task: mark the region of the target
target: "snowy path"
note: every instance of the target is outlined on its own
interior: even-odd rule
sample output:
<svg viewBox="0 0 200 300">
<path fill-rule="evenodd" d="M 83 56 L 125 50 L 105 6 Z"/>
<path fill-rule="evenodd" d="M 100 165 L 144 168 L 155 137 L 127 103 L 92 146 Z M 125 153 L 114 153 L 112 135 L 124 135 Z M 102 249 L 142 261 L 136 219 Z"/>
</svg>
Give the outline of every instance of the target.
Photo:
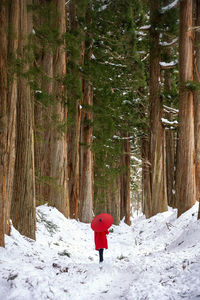
<svg viewBox="0 0 200 300">
<path fill-rule="evenodd" d="M 122 222 L 119 226 L 112 226 L 112 231 L 108 237 L 109 250 L 104 251 L 104 267 L 100 271 L 98 263 L 98 252 L 94 250 L 93 234 L 89 224 L 83 224 L 74 220 L 67 220 L 55 209 L 42 205 L 38 210 L 38 219 L 37 242 L 32 241 L 22 236 L 13 228 L 11 237 L 6 237 L 6 249 L 0 248 L 0 299 L 11 300 L 36 300 L 40 299 L 65 300 L 111 300 L 118 299 L 131 300 L 200 299 L 200 279 L 199 275 L 200 261 L 200 222 L 196 221 L 198 205 L 196 205 L 177 220 L 175 210 L 160 214 L 148 220 L 143 217 L 136 218 L 130 227 Z"/>
</svg>

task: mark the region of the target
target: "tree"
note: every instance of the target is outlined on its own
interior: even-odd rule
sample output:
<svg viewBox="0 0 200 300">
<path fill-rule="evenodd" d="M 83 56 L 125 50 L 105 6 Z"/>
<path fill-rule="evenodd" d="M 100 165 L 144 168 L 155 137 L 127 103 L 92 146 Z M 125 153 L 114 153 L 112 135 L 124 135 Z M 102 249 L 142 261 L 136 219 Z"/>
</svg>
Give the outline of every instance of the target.
<svg viewBox="0 0 200 300">
<path fill-rule="evenodd" d="M 35 180 L 34 157 L 34 147 L 33 124 L 33 99 L 31 93 L 30 85 L 28 80 L 30 67 L 32 60 L 32 52 L 27 48 L 29 35 L 32 31 L 32 15 L 30 11 L 28 13 L 27 8 L 28 4 L 32 4 L 30 0 L 19 2 L 19 16 L 20 20 L 19 25 L 19 41 L 18 48 L 20 69 L 20 73 L 18 77 L 18 88 L 17 111 L 17 124 L 16 147 L 16 155 L 15 168 L 14 185 L 13 198 L 11 212 L 12 221 L 14 226 L 20 233 L 35 240 L 36 220 L 35 188 Z"/>
<path fill-rule="evenodd" d="M 179 48 L 179 62 L 180 60 L 179 69 L 180 82 L 179 99 L 179 123 L 178 134 L 177 157 L 176 182 L 176 194 L 178 213 L 179 216 L 191 207 L 195 203 L 196 199 L 195 169 L 195 153 L 194 130 L 194 117 L 193 96 L 193 92 L 190 87 L 191 83 L 193 80 L 193 31 L 191 30 L 192 26 L 193 2 L 192 0 L 184 0 L 180 2 L 180 25 Z"/>
<path fill-rule="evenodd" d="M 53 56 L 57 45 L 58 33 L 57 29 L 55 29 L 57 24 L 56 19 L 57 15 L 52 1 L 41 1 L 34 1 L 34 5 L 32 7 L 34 28 L 35 32 L 33 45 L 34 45 L 35 68 L 34 69 L 36 81 L 34 79 L 32 88 L 34 93 L 34 112 L 35 146 L 35 161 L 36 183 L 36 204 L 39 205 L 49 201 L 50 186 L 54 183 L 50 176 L 50 166 L 51 162 L 50 155 L 50 142 L 51 132 L 53 125 L 52 115 L 53 95 L 53 80 L 54 76 L 53 63 Z"/>
<path fill-rule="evenodd" d="M 6 32 L 7 26 L 6 1 L 2 1 L 0 5 L 0 247 L 4 246 L 4 233 L 5 229 L 4 227 L 5 209 L 6 199 L 5 197 L 7 169 L 6 170 L 7 157 L 6 155 L 7 145 L 6 141 L 7 137 L 7 79 L 7 37 Z"/>
<path fill-rule="evenodd" d="M 66 129 L 67 117 L 66 94 L 66 88 L 64 85 L 64 81 L 66 73 L 66 57 L 64 41 L 64 35 L 66 32 L 66 8 L 64 0 L 57 0 L 52 3 L 54 3 L 57 15 L 57 19 L 58 37 L 60 40 L 60 44 L 56 47 L 54 56 L 53 61 L 54 77 L 53 94 L 53 100 L 54 102 L 52 107 L 53 115 L 56 121 L 51 131 L 50 144 L 50 159 L 51 163 L 50 168 L 50 177 L 55 181 L 53 185 L 50 186 L 49 204 L 56 207 L 60 211 L 67 217 L 69 217 L 69 203 L 68 186 L 67 179 L 68 181 L 67 162 L 67 136 Z"/>
<path fill-rule="evenodd" d="M 123 142 L 123 153 L 121 159 L 121 167 L 124 169 L 120 177 L 120 200 L 121 204 L 120 211 L 120 219 L 123 219 L 125 216 L 125 223 L 129 225 L 130 225 L 130 178 L 131 158 L 131 147 L 130 136 L 128 132 L 127 131 L 125 135 L 124 133 Z"/>
<path fill-rule="evenodd" d="M 160 94 L 160 55 L 159 32 L 159 27 L 160 15 L 159 11 L 160 7 L 160 0 L 150 1 L 150 21 L 151 25 L 150 30 L 150 77 L 149 81 L 150 93 L 150 152 L 151 174 L 151 187 L 152 209 L 152 215 L 162 212 L 167 210 L 167 199 L 166 190 L 165 171 L 164 166 L 165 162 L 164 160 L 165 156 L 164 149 L 164 139 L 165 141 L 164 129 L 161 122 L 162 114 L 162 100 Z"/>
<path fill-rule="evenodd" d="M 195 148 L 195 160 L 196 174 L 195 172 L 196 178 L 196 195 L 197 201 L 200 201 L 200 141 L 199 137 L 200 133 L 200 92 L 198 87 L 197 85 L 197 88 L 194 92 L 194 126 Z M 194 23 L 196 29 L 198 30 L 195 30 L 194 49 L 194 81 L 195 81 L 198 86 L 200 82 L 200 70 L 199 66 L 200 62 L 200 33 L 198 29 L 200 25 L 200 6 L 199 1 L 194 1 L 195 25 Z M 199 209 L 199 213 L 198 218 L 200 218 L 200 207 Z"/>
<path fill-rule="evenodd" d="M 7 133 L 7 151 L 8 155 L 7 160 L 7 168 L 6 191 L 6 198 L 7 200 L 5 204 L 5 222 L 4 220 L 5 228 L 5 233 L 9 235 L 10 233 L 10 212 L 13 193 L 13 188 L 15 160 L 16 153 L 15 149 L 16 131 L 16 114 L 17 92 L 17 80 L 16 67 L 18 43 L 19 17 L 19 0 L 15 1 L 11 1 L 7 7 L 8 11 L 8 59 L 7 63 L 8 69 L 8 85 L 7 108 L 7 116 L 8 120 Z"/>
<path fill-rule="evenodd" d="M 66 77 L 67 81 L 68 101 L 68 110 L 69 114 L 68 123 L 68 171 L 69 180 L 68 182 L 69 188 L 70 210 L 70 217 L 76 219 L 78 218 L 80 189 L 80 134 L 81 114 L 81 110 L 83 98 L 83 81 L 81 69 L 84 63 L 85 41 L 85 34 L 83 28 L 83 23 L 85 19 L 85 14 L 87 6 L 87 1 L 81 3 L 82 5 L 78 4 L 76 0 L 69 2 L 68 9 L 68 17 L 67 44 L 67 73 Z"/>
</svg>

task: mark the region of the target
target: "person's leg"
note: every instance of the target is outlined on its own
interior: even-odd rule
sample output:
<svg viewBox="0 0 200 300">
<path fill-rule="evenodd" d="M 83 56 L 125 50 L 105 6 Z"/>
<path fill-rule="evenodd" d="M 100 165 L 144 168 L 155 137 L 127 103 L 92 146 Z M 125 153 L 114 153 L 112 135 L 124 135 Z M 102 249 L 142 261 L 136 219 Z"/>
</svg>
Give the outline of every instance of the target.
<svg viewBox="0 0 200 300">
<path fill-rule="evenodd" d="M 103 262 L 103 250 L 105 249 L 99 249 L 99 262 Z"/>
</svg>

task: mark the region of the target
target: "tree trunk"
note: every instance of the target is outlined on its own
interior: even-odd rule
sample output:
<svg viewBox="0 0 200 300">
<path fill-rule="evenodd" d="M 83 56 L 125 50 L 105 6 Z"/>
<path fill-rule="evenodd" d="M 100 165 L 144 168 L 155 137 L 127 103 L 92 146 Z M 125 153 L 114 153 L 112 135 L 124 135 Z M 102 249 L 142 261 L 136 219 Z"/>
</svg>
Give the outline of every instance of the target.
<svg viewBox="0 0 200 300">
<path fill-rule="evenodd" d="M 179 135 L 177 153 L 176 187 L 176 192 L 178 212 L 178 216 L 179 216 L 191 207 L 195 203 L 196 199 L 195 169 L 195 154 L 194 131 L 194 120 L 193 97 L 193 92 L 186 87 L 186 81 L 193 81 L 193 32 L 190 28 L 192 27 L 192 0 L 185 0 L 180 2 L 180 26 L 179 49 L 180 56 L 179 57 L 180 64 L 179 65 L 180 82 L 179 99 Z"/>
<path fill-rule="evenodd" d="M 146 218 L 150 218 L 152 215 L 152 208 L 151 191 L 150 172 L 149 152 L 149 143 L 148 138 L 147 136 L 143 136 L 141 140 L 141 146 L 142 166 L 142 197 L 143 205 L 142 203 L 143 211 L 144 215 L 145 213 Z"/>
<path fill-rule="evenodd" d="M 92 140 L 92 136 L 93 136 L 91 124 L 92 119 L 92 115 L 91 111 L 93 103 L 93 98 L 92 87 L 88 81 L 84 80 L 83 86 L 84 92 L 83 106 L 85 107 L 81 112 L 81 133 L 80 140 L 81 144 L 80 151 L 80 207 L 79 211 L 80 221 L 88 223 L 91 222 L 93 214 L 93 188 L 94 190 L 93 181 L 93 155 L 91 150 Z"/>
<path fill-rule="evenodd" d="M 200 91 L 198 90 L 197 89 L 194 93 L 194 126 L 195 148 L 195 156 L 196 178 L 196 197 L 197 201 L 200 201 L 200 141 L 199 137 L 200 135 Z M 194 51 L 195 55 L 194 58 L 194 81 L 200 83 L 200 33 L 197 29 L 195 32 L 195 38 L 194 43 L 195 47 Z M 200 5 L 199 1 L 196 0 L 194 1 L 195 5 L 195 26 L 200 26 Z M 198 218 L 200 218 L 200 206 L 199 209 L 199 213 Z"/>
<path fill-rule="evenodd" d="M 7 151 L 8 155 L 7 166 L 6 193 L 6 198 L 7 200 L 5 206 L 5 232 L 8 236 L 10 233 L 10 214 L 11 204 L 13 193 L 13 186 L 15 163 L 15 151 L 16 129 L 16 114 L 17 92 L 17 75 L 12 71 L 16 63 L 17 55 L 18 41 L 19 19 L 19 0 L 12 0 L 9 7 L 9 22 L 12 26 L 10 34 L 8 37 L 8 51 L 9 59 L 8 64 L 10 68 L 10 74 L 8 90 L 8 99 L 7 106 L 8 120 L 7 145 Z"/>
<path fill-rule="evenodd" d="M 35 204 L 35 182 L 34 159 L 34 149 L 33 126 L 33 106 L 29 82 L 24 74 L 29 71 L 29 58 L 31 53 L 27 52 L 28 36 L 32 30 L 32 17 L 30 12 L 27 12 L 27 5 L 32 3 L 29 1 L 19 1 L 20 8 L 19 13 L 20 20 L 19 27 L 19 43 L 18 47 L 19 57 L 22 62 L 22 74 L 20 74 L 18 82 L 17 118 L 16 154 L 13 201 L 12 206 L 11 213 L 13 224 L 18 231 L 22 234 L 35 240 L 36 219 Z"/>
<path fill-rule="evenodd" d="M 6 167 L 7 157 L 7 127 L 8 123 L 7 116 L 7 33 L 7 20 L 6 1 L 2 1 L 0 4 L 0 246 L 3 247 L 5 246 L 4 238 L 5 226 L 4 227 L 5 221 L 5 207 L 7 200 L 5 196 L 7 171 L 7 165 Z"/>
<path fill-rule="evenodd" d="M 167 210 L 167 200 L 165 180 L 164 156 L 164 129 L 161 123 L 162 111 L 162 107 L 160 95 L 160 82 L 159 84 L 160 76 L 160 53 L 159 36 L 159 32 L 156 28 L 160 18 L 158 14 L 159 8 L 159 1 L 157 0 L 155 1 L 150 1 L 150 20 L 151 24 L 150 33 L 150 152 L 151 174 L 151 183 L 152 205 L 152 215 L 162 212 Z"/>
<path fill-rule="evenodd" d="M 68 129 L 68 164 L 69 188 L 70 210 L 70 218 L 78 219 L 79 185 L 80 187 L 79 178 L 79 166 L 80 158 L 79 160 L 80 148 L 80 135 L 81 105 L 81 96 L 82 91 L 81 87 L 82 83 L 81 76 L 78 70 L 80 64 L 83 65 L 84 51 L 84 47 L 83 42 L 80 41 L 79 47 L 80 49 L 79 57 L 75 58 L 70 57 L 69 60 L 72 59 L 74 66 L 75 67 L 67 73 L 71 72 L 71 76 L 76 78 L 75 82 L 72 87 L 68 89 L 69 100 L 71 108 L 71 118 L 73 118 L 73 124 L 70 125 Z M 74 2 L 69 4 L 69 31 L 72 32 L 81 30 L 78 25 L 77 6 Z"/>
<path fill-rule="evenodd" d="M 37 80 L 38 91 L 35 91 L 35 105 L 34 109 L 35 115 L 35 160 L 36 182 L 36 204 L 39 205 L 49 202 L 49 195 L 51 182 L 50 175 L 50 142 L 52 123 L 52 100 L 51 102 L 53 91 L 53 47 L 51 43 L 47 41 L 44 42 L 41 37 L 36 35 L 35 38 L 35 42 L 39 53 L 35 54 L 38 58 L 36 63 L 40 69 Z M 45 15 L 39 16 L 37 10 L 34 16 L 34 26 L 35 30 L 40 32 L 41 28 L 47 26 L 51 29 L 56 21 L 52 16 L 52 11 L 54 8 L 52 5 L 53 1 L 34 0 L 34 2 L 39 8 L 37 9 L 45 11 Z M 38 99 L 41 95 L 45 97 L 45 101 Z"/>
<path fill-rule="evenodd" d="M 62 45 L 58 46 L 55 53 L 54 58 L 54 92 L 53 96 L 54 98 L 55 104 L 53 108 L 53 114 L 56 119 L 56 121 L 52 130 L 50 147 L 51 155 L 50 175 L 53 179 L 54 183 L 50 185 L 50 195 L 49 204 L 55 207 L 67 217 L 69 217 L 69 205 L 67 164 L 67 142 L 66 123 L 67 119 L 66 96 L 65 86 L 64 88 L 63 82 L 66 72 L 66 58 L 65 47 L 63 37 L 66 31 L 66 21 L 65 0 L 56 0 L 55 3 L 58 16 L 58 26 L 60 37 L 63 41 Z"/>
<path fill-rule="evenodd" d="M 123 140 L 123 154 L 121 160 L 121 167 L 125 169 L 124 171 L 120 177 L 120 183 L 121 189 L 120 187 L 121 198 L 120 205 L 121 207 L 120 218 L 121 220 L 124 216 L 125 218 L 125 223 L 129 225 L 130 225 L 130 151 L 131 151 L 130 147 L 130 143 L 129 134 L 128 133 L 123 136 L 127 138 Z"/>
<path fill-rule="evenodd" d="M 174 170 L 175 164 L 175 151 L 174 132 L 170 129 L 168 128 L 165 130 L 166 134 L 166 171 L 167 189 L 167 193 L 168 205 L 174 208 L 175 206 L 175 188 L 174 184 L 175 178 L 175 174 Z M 166 93 L 170 93 L 171 88 L 170 71 L 171 70 L 165 70 L 165 75 L 164 73 L 165 79 L 165 91 Z M 172 113 L 167 111 L 166 116 L 167 120 L 172 120 Z"/>
<path fill-rule="evenodd" d="M 96 215 L 102 213 L 107 213 L 108 211 L 107 193 L 107 189 L 105 187 L 101 186 L 97 186 L 96 185 L 94 194 L 95 192 L 94 199 L 95 199 L 94 204 L 94 214 Z"/>
<path fill-rule="evenodd" d="M 35 158 L 36 180 L 36 204 L 39 205 L 49 202 L 50 184 L 51 186 L 50 173 L 50 163 L 51 165 L 50 156 L 50 140 L 51 134 L 52 122 L 51 118 L 52 110 L 51 104 L 45 106 L 40 102 L 35 102 Z M 53 74 L 53 54 L 51 48 L 45 47 L 43 50 L 42 61 L 40 62 L 44 72 L 45 80 L 41 79 L 40 85 L 43 92 L 51 98 L 53 91 L 53 80 L 52 82 Z"/>
<path fill-rule="evenodd" d="M 79 155 L 80 149 L 79 145 L 80 141 L 80 117 L 81 115 L 80 110 L 80 106 L 79 102 L 77 102 L 76 107 L 76 112 L 74 124 L 74 127 L 68 129 L 68 165 L 69 187 L 70 209 L 70 218 L 74 218 L 77 219 L 78 217 L 78 212 L 79 190 Z"/>
<path fill-rule="evenodd" d="M 112 186 L 110 187 L 108 195 L 110 203 L 110 213 L 113 217 L 113 224 L 118 225 L 119 225 L 120 221 L 120 203 L 121 199 L 120 190 L 120 177 L 116 178 L 112 184 Z"/>
</svg>

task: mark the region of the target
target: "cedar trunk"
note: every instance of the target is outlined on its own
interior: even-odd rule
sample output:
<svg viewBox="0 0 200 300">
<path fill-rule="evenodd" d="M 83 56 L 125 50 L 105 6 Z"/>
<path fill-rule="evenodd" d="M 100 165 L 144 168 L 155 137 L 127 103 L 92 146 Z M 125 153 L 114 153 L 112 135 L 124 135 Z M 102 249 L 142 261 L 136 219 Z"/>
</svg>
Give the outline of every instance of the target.
<svg viewBox="0 0 200 300">
<path fill-rule="evenodd" d="M 160 64 L 159 66 L 160 58 L 159 31 L 156 29 L 159 18 L 159 1 L 150 1 L 150 19 L 151 23 L 150 34 L 150 152 L 151 174 L 151 183 L 152 215 L 168 210 L 167 209 L 166 179 L 165 176 L 165 166 L 164 139 L 164 129 L 161 124 L 162 110 L 162 106 L 160 94 Z"/>
<path fill-rule="evenodd" d="M 52 111 L 51 106 L 44 107 L 42 103 L 35 101 L 35 155 L 36 182 L 36 200 L 37 206 L 49 201 L 50 179 L 49 181 L 50 171 L 50 140 L 52 123 L 50 118 Z M 43 58 L 41 62 L 41 66 L 43 69 L 44 75 L 46 78 L 46 80 L 41 80 L 40 84 L 42 92 L 45 92 L 50 97 L 52 96 L 53 86 L 52 77 L 53 79 L 53 55 L 51 49 L 44 48 L 43 51 Z"/>
<path fill-rule="evenodd" d="M 200 137 L 199 139 L 200 133 L 200 91 L 198 90 L 194 92 L 194 123 L 195 145 L 195 156 L 196 178 L 196 197 L 197 201 L 200 201 Z M 195 32 L 195 38 L 194 42 L 195 48 L 194 54 L 195 52 L 194 61 L 194 81 L 200 83 L 200 33 L 197 29 Z M 199 1 L 195 0 L 195 26 L 200 26 L 200 5 Z M 200 218 L 200 208 L 199 206 L 199 211 L 198 218 Z"/>
<path fill-rule="evenodd" d="M 121 220 L 124 216 L 125 218 L 125 223 L 129 225 L 130 225 L 130 149 L 131 151 L 129 135 L 127 132 L 124 136 L 125 138 L 123 141 L 123 155 L 121 159 L 121 165 L 124 170 L 124 171 L 120 177 L 120 183 L 121 189 L 120 187 L 121 200 L 120 198 L 121 205 L 120 203 L 121 209 L 120 214 L 120 218 Z"/>
<path fill-rule="evenodd" d="M 174 184 L 175 176 L 174 168 L 175 166 L 175 144 L 174 131 L 169 128 L 165 129 L 166 135 L 166 171 L 167 189 L 167 193 L 168 205 L 172 207 L 175 207 L 175 192 L 174 194 L 175 188 Z M 166 93 L 170 93 L 171 85 L 170 74 L 170 70 L 165 70 L 165 75 L 164 73 L 165 79 L 165 91 Z M 166 117 L 168 120 L 172 120 L 172 113 L 170 112 L 166 112 Z"/>
<path fill-rule="evenodd" d="M 65 88 L 63 82 L 66 72 L 66 58 L 65 47 L 64 43 L 63 36 L 66 31 L 66 21 L 65 0 L 56 0 L 55 3 L 56 9 L 58 16 L 58 21 L 59 37 L 63 42 L 60 46 L 57 47 L 55 52 L 54 59 L 54 93 L 53 95 L 55 103 L 53 109 L 53 114 L 56 118 L 56 123 L 55 121 L 54 127 L 51 131 L 51 135 L 50 148 L 51 154 L 50 163 L 51 161 L 50 170 L 50 175 L 53 180 L 53 184 L 50 185 L 50 195 L 49 204 L 55 207 L 67 217 L 69 217 L 69 205 L 67 164 L 67 139 L 66 126 L 67 118 L 66 97 L 66 93 Z"/>
<path fill-rule="evenodd" d="M 7 150 L 8 156 L 7 165 L 8 171 L 7 169 L 6 192 L 6 198 L 7 200 L 5 206 L 5 233 L 9 235 L 10 233 L 10 214 L 11 204 L 13 193 L 13 186 L 15 163 L 15 150 L 16 128 L 16 114 L 17 92 L 17 75 L 12 72 L 13 64 L 15 64 L 17 57 L 18 40 L 19 20 L 19 0 L 11 0 L 9 8 L 9 23 L 12 25 L 10 34 L 8 37 L 8 51 L 9 59 L 8 64 L 10 69 L 10 73 L 8 91 L 7 111 L 8 115 L 8 120 L 7 143 Z"/>
<path fill-rule="evenodd" d="M 93 155 L 91 149 L 93 132 L 91 124 L 92 120 L 92 111 L 91 113 L 93 102 L 93 98 L 92 87 L 88 81 L 84 80 L 83 85 L 84 95 L 83 104 L 85 108 L 81 110 L 81 133 L 80 140 L 81 144 L 80 151 L 80 197 L 79 199 L 80 203 L 79 213 L 80 221 L 85 222 L 91 222 L 93 214 L 93 159 Z"/>
<path fill-rule="evenodd" d="M 176 185 L 176 191 L 178 214 L 179 216 L 191 207 L 195 203 L 196 199 L 195 169 L 195 154 L 194 131 L 194 119 L 193 96 L 193 92 L 186 87 L 186 81 L 193 81 L 193 32 L 190 28 L 192 27 L 192 12 L 193 0 L 185 0 L 180 2 L 180 26 L 179 49 L 180 56 L 179 59 L 180 62 L 179 67 L 180 80 L 179 101 L 179 129 L 177 155 Z"/>
<path fill-rule="evenodd" d="M 51 104 L 51 99 L 53 91 L 53 52 L 52 45 L 47 42 L 44 44 L 40 36 L 35 42 L 40 50 L 38 57 L 37 64 L 40 68 L 40 72 L 38 76 L 37 82 L 39 89 L 36 93 L 34 110 L 35 114 L 35 127 L 34 125 L 35 133 L 35 160 L 36 182 L 36 204 L 39 205 L 43 204 L 49 201 L 49 187 L 51 182 L 50 179 L 50 140 L 52 124 L 51 116 L 52 112 Z M 51 27 L 55 20 L 51 18 L 47 20 L 47 15 L 39 18 L 35 13 L 34 18 L 34 26 L 36 30 L 41 27 L 47 24 Z M 47 11 L 49 9 L 48 5 L 50 5 L 49 1 L 35 0 L 39 7 Z M 48 104 L 46 105 L 42 102 L 37 100 L 37 96 L 42 94 L 46 95 L 49 100 Z"/>
<path fill-rule="evenodd" d="M 3 247 L 5 246 L 4 239 L 4 231 L 5 229 L 4 224 L 6 199 L 5 194 L 6 187 L 7 167 L 6 165 L 7 161 L 7 121 L 8 123 L 7 116 L 7 33 L 6 35 L 7 29 L 7 14 L 6 10 L 5 1 L 0 4 L 0 246 Z"/>
<path fill-rule="evenodd" d="M 83 64 L 84 53 L 84 49 L 83 42 L 80 42 L 80 54 L 78 58 L 73 60 L 74 65 L 74 69 L 71 70 L 72 74 L 72 76 L 76 76 L 76 83 L 78 82 L 80 86 L 72 87 L 68 92 L 70 100 L 70 104 L 72 108 L 71 114 L 73 115 L 73 124 L 70 125 L 68 129 L 68 173 L 69 179 L 68 183 L 69 187 L 70 211 L 70 218 L 78 219 L 78 213 L 79 191 L 80 186 L 79 179 L 79 167 L 80 157 L 79 159 L 80 151 L 80 130 L 81 112 L 80 108 L 81 100 L 81 94 L 78 98 L 78 92 L 75 91 L 81 88 L 81 82 L 82 84 L 81 76 L 77 70 L 80 64 Z M 78 22 L 77 11 L 77 5 L 73 2 L 69 4 L 69 30 L 73 32 L 74 31 L 80 30 Z"/>
<path fill-rule="evenodd" d="M 150 218 L 152 215 L 152 208 L 151 191 L 150 172 L 149 152 L 149 141 L 147 136 L 143 136 L 141 140 L 141 146 L 142 166 L 142 201 L 143 201 L 142 205 L 143 209 L 143 213 L 145 214 L 146 218 Z"/>
<path fill-rule="evenodd" d="M 35 240 L 36 219 L 35 202 L 35 182 L 34 159 L 34 149 L 33 126 L 33 106 L 30 88 L 28 80 L 24 75 L 29 69 L 29 63 L 28 58 L 30 54 L 27 50 L 28 36 L 31 31 L 32 33 L 32 14 L 27 12 L 27 5 L 32 3 L 28 0 L 26 1 L 19 1 L 19 42 L 18 46 L 19 58 L 23 61 L 21 73 L 18 80 L 18 89 L 17 112 L 17 125 L 16 148 L 16 156 L 15 169 L 14 184 L 13 199 L 11 213 L 13 224 L 18 231 L 22 234 Z"/>
<path fill-rule="evenodd" d="M 121 200 L 120 189 L 120 177 L 118 177 L 113 181 L 112 185 L 108 191 L 108 197 L 110 204 L 110 213 L 113 217 L 113 224 L 118 225 L 119 225 L 120 221 L 120 204 Z"/>
</svg>

